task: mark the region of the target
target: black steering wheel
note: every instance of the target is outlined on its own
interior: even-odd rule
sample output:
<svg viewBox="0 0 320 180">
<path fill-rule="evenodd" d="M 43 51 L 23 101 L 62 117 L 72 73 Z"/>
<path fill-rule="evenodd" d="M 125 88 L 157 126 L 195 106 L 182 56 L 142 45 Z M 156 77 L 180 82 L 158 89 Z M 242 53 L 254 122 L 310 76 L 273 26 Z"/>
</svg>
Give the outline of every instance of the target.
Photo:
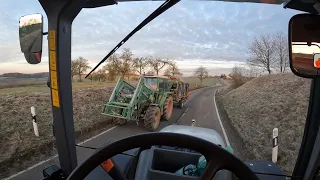
<svg viewBox="0 0 320 180">
<path fill-rule="evenodd" d="M 108 159 L 118 154 L 135 148 L 144 147 L 155 145 L 176 146 L 195 150 L 205 156 L 207 163 L 206 167 L 203 174 L 200 178 L 202 180 L 212 180 L 215 175 L 219 170 L 226 169 L 234 173 L 239 179 L 254 180 L 258 180 L 258 178 L 251 170 L 251 169 L 240 160 L 230 153 L 222 148 L 208 141 L 192 136 L 177 133 L 157 132 L 141 134 L 122 139 L 118 141 L 113 142 L 99 149 L 90 157 L 75 169 L 73 171 L 67 179 L 70 180 L 78 180 L 83 179 L 93 170 L 102 163 Z"/>
</svg>

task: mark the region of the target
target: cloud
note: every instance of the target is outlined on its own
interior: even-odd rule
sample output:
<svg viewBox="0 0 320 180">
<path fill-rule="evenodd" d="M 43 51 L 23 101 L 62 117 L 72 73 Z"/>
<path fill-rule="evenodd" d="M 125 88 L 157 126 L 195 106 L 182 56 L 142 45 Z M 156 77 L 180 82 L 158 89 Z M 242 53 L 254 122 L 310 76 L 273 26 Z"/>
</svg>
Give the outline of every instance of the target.
<svg viewBox="0 0 320 180">
<path fill-rule="evenodd" d="M 271 33 L 279 31 L 287 32 L 287 25 L 290 17 L 299 12 L 288 9 L 283 9 L 282 5 L 270 5 L 254 3 L 242 3 L 195 1 L 182 1 L 161 15 L 134 35 L 123 47 L 129 48 L 138 56 L 154 55 L 159 57 L 175 59 L 187 63 L 192 63 L 191 59 L 199 59 L 200 64 L 206 60 L 228 62 L 235 62 L 233 61 L 245 62 L 247 57 L 247 46 L 253 38 L 261 33 Z M 122 2 L 117 5 L 91 9 L 83 9 L 73 22 L 72 47 L 72 57 L 82 56 L 88 59 L 93 63 L 100 61 L 112 48 L 163 2 Z M 44 13 L 39 2 L 35 1 L 26 4 L 21 0 L 11 0 L 4 6 L 0 6 L 0 23 L 4 25 L 0 33 L 0 51 L 6 53 L 1 53 L 0 58 L 0 67 L 3 63 L 14 62 L 25 62 L 20 50 L 18 38 L 18 23 L 20 16 L 33 13 Z M 44 48 L 44 56 L 47 56 L 47 45 Z M 44 15 L 45 27 L 47 26 L 47 19 Z M 44 45 L 48 41 L 44 37 Z"/>
</svg>

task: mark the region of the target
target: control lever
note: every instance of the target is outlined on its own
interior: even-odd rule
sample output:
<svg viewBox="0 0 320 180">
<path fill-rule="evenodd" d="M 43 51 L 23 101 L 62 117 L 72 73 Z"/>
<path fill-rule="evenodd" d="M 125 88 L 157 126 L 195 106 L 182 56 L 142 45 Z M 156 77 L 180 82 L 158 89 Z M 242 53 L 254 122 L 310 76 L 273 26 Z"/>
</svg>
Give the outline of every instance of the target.
<svg viewBox="0 0 320 180">
<path fill-rule="evenodd" d="M 58 166 L 54 165 L 51 166 L 43 170 L 43 174 L 44 178 L 43 180 L 65 180 L 67 178 L 60 168 Z"/>
</svg>

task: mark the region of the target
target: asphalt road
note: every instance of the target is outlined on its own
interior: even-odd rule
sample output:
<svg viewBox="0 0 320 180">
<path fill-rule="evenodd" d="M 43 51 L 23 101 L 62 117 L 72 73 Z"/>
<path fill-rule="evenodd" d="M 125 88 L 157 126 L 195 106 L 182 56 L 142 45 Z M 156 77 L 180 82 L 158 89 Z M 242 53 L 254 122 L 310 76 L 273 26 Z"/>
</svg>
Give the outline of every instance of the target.
<svg viewBox="0 0 320 180">
<path fill-rule="evenodd" d="M 192 119 L 196 119 L 196 125 L 202 127 L 210 128 L 214 129 L 219 132 L 223 139 L 225 139 L 219 120 L 215 105 L 214 99 L 214 95 L 216 88 L 212 87 L 200 89 L 191 92 L 190 98 L 183 109 L 175 108 L 172 117 L 170 121 L 161 121 L 159 130 L 171 124 L 175 123 L 183 125 L 191 125 Z M 129 123 L 123 126 L 119 126 L 111 128 L 103 133 L 88 140 L 80 145 L 94 147 L 99 147 L 110 141 L 112 141 L 132 135 L 148 132 L 143 128 L 143 123 L 138 126 L 134 123 Z M 43 179 L 42 170 L 47 167 L 55 164 L 59 164 L 58 156 L 56 156 L 46 161 L 42 162 L 37 165 L 31 167 L 24 171 L 10 177 L 10 179 L 18 180 L 31 179 Z M 82 162 L 90 156 L 94 151 L 94 150 L 77 147 L 78 164 Z"/>
</svg>

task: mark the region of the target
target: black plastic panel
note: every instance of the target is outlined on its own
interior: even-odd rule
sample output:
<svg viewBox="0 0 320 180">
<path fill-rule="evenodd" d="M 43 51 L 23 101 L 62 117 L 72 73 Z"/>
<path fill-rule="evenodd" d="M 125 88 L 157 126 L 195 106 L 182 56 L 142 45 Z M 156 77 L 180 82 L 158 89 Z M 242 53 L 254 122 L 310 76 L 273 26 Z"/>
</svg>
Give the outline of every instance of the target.
<svg viewBox="0 0 320 180">
<path fill-rule="evenodd" d="M 251 170 L 255 172 L 264 173 L 275 174 L 284 175 L 284 174 L 281 168 L 276 164 L 270 161 L 262 160 L 254 160 L 250 161 L 246 161 L 245 164 L 250 167 Z M 286 180 L 286 178 L 284 177 L 279 176 L 267 175 L 257 174 L 260 180 Z"/>
<path fill-rule="evenodd" d="M 202 155 L 198 153 L 185 152 L 177 150 L 170 150 L 166 148 L 159 148 L 153 147 L 149 150 L 145 150 L 141 152 L 135 177 L 136 180 L 189 180 L 198 179 L 198 177 L 188 176 L 182 175 L 178 175 L 174 173 L 180 168 L 189 164 L 197 164 L 198 158 Z M 232 173 L 227 170 L 222 170 L 218 172 L 214 178 L 214 180 L 232 180 Z"/>
</svg>

